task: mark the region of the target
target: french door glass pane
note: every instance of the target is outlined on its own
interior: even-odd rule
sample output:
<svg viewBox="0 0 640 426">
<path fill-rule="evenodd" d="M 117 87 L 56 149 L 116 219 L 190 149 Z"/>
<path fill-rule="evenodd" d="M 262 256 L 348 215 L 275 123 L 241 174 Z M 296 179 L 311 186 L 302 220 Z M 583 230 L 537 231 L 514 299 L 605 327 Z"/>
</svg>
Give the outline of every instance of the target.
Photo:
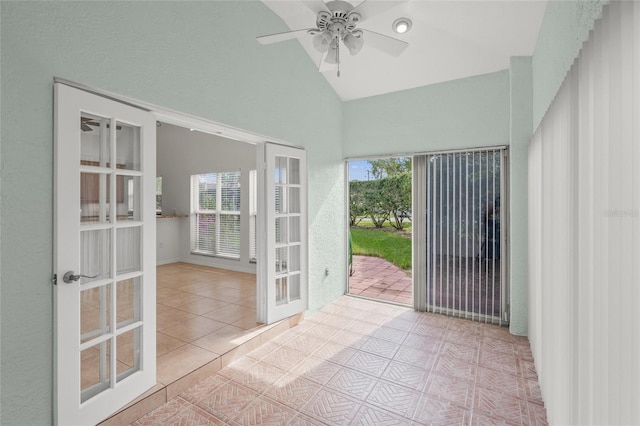
<svg viewBox="0 0 640 426">
<path fill-rule="evenodd" d="M 284 184 L 288 183 L 287 180 L 287 157 L 275 157 L 275 184 Z"/>
<path fill-rule="evenodd" d="M 288 247 L 282 247 L 280 248 L 276 248 L 276 265 L 275 272 L 278 273 L 282 273 L 287 271 L 287 257 Z"/>
<path fill-rule="evenodd" d="M 287 209 L 287 187 L 281 186 L 275 186 L 275 211 L 278 215 L 278 213 L 286 213 Z"/>
<path fill-rule="evenodd" d="M 117 329 L 136 321 L 140 320 L 140 312 L 139 308 L 140 304 L 141 288 L 141 277 L 136 277 L 128 280 L 118 281 L 116 285 L 116 302 L 117 322 L 118 320 Z"/>
<path fill-rule="evenodd" d="M 82 290 L 80 294 L 81 314 L 81 330 L 80 343 L 83 343 L 108 333 L 111 331 L 110 320 L 111 322 L 110 313 L 111 299 L 110 284 L 105 285 L 86 290 Z"/>
<path fill-rule="evenodd" d="M 93 222 L 100 222 L 105 223 L 110 221 L 109 200 L 110 202 L 110 174 L 106 173 L 97 173 L 81 172 L 80 177 L 80 214 L 82 223 Z"/>
<path fill-rule="evenodd" d="M 300 274 L 294 274 L 289 277 L 290 295 L 290 301 L 297 300 L 299 300 L 301 296 L 300 295 Z"/>
<path fill-rule="evenodd" d="M 276 291 L 276 305 L 280 305 L 288 302 L 287 292 L 288 292 L 287 284 L 288 280 L 287 277 L 283 277 L 275 279 Z"/>
<path fill-rule="evenodd" d="M 116 266 L 118 275 L 130 272 L 140 271 L 141 254 L 140 245 L 141 231 L 141 227 L 136 226 L 134 227 L 119 228 L 116 232 L 117 262 Z"/>
<path fill-rule="evenodd" d="M 111 266 L 111 230 L 107 229 L 89 230 L 81 231 L 80 237 L 81 251 L 80 249 L 81 261 L 81 266 L 80 273 L 93 278 L 82 277 L 80 283 L 83 284 L 96 280 L 111 278 L 110 264 Z"/>
<path fill-rule="evenodd" d="M 300 160 L 296 158 L 289 158 L 289 182 L 287 183 L 294 184 L 300 184 Z"/>
<path fill-rule="evenodd" d="M 108 340 L 89 348 L 81 352 L 81 402 L 84 402 L 109 387 L 110 379 L 110 344 Z"/>
<path fill-rule="evenodd" d="M 131 374 L 139 370 L 141 364 L 140 359 L 141 353 L 140 349 L 141 345 L 141 328 L 137 327 L 120 335 L 116 339 L 117 367 L 117 374 L 116 381 L 118 382 L 129 376 Z"/>
<path fill-rule="evenodd" d="M 289 242 L 294 243 L 298 243 L 301 241 L 300 220 L 300 216 L 290 216 L 289 219 L 290 226 L 289 229 Z"/>
<path fill-rule="evenodd" d="M 287 223 L 288 219 L 285 217 L 275 218 L 276 225 L 275 223 L 275 233 L 276 243 L 280 244 L 281 243 L 288 243 L 287 234 Z"/>
<path fill-rule="evenodd" d="M 110 130 L 107 126 L 109 122 L 108 118 L 101 117 L 83 112 L 80 119 L 81 137 L 81 165 L 86 165 L 106 167 L 110 167 L 110 138 L 109 134 Z M 104 121 L 104 128 L 100 125 Z"/>
<path fill-rule="evenodd" d="M 289 190 L 289 212 L 292 213 L 300 213 L 300 188 L 298 187 L 290 187 Z"/>
<path fill-rule="evenodd" d="M 117 188 L 117 209 L 118 207 L 117 218 L 118 221 L 128 220 L 141 221 L 141 185 L 141 177 L 137 176 L 118 176 L 116 180 Z"/>
<path fill-rule="evenodd" d="M 289 247 L 289 271 L 293 272 L 300 271 L 300 251 L 301 247 L 298 245 L 293 245 Z"/>
<path fill-rule="evenodd" d="M 116 132 L 116 150 L 117 168 L 122 169 L 140 171 L 140 128 L 136 126 L 133 126 L 121 123 L 117 123 Z"/>
</svg>

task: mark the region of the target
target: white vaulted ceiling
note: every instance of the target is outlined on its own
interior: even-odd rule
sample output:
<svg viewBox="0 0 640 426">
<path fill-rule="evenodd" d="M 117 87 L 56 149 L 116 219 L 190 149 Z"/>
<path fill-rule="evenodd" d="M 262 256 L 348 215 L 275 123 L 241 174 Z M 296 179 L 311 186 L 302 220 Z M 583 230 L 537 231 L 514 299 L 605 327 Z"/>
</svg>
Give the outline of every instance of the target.
<svg viewBox="0 0 640 426">
<path fill-rule="evenodd" d="M 459 1 L 423 0 L 396 1 L 368 0 L 373 9 L 386 3 L 390 8 L 374 16 L 365 16 L 358 26 L 406 41 L 410 46 L 396 59 L 367 45 L 365 32 L 365 47 L 355 56 L 351 56 L 344 48 L 340 55 L 340 77 L 337 77 L 335 68 L 322 73 L 343 101 L 351 100 L 423 86 L 508 69 L 511 56 L 530 56 L 533 52 L 546 6 L 547 0 L 508 0 L 498 1 L 476 0 Z M 285 22 L 291 30 L 316 27 L 314 10 L 318 10 L 317 1 L 287 0 L 262 0 L 266 5 Z M 319 64 L 321 56 L 313 47 L 311 36 L 304 34 L 298 39 L 315 64 Z M 399 16 L 412 19 L 413 25 L 408 33 L 400 35 L 392 31 L 392 24 Z M 350 4 L 357 6 L 362 0 L 353 0 Z M 365 4 L 361 9 L 366 10 L 369 5 Z M 260 48 L 270 49 L 268 45 Z"/>
</svg>

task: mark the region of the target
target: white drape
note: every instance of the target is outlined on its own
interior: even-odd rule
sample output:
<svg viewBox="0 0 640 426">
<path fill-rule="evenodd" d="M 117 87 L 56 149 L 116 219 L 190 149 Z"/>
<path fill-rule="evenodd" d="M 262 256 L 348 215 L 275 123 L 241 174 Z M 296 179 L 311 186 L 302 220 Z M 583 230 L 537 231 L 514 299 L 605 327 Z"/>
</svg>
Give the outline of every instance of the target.
<svg viewBox="0 0 640 426">
<path fill-rule="evenodd" d="M 550 424 L 640 424 L 640 259 L 640 2 L 616 1 L 603 8 L 603 17 L 598 21 L 531 141 L 529 151 L 529 240 L 530 248 L 529 335 Z"/>
</svg>

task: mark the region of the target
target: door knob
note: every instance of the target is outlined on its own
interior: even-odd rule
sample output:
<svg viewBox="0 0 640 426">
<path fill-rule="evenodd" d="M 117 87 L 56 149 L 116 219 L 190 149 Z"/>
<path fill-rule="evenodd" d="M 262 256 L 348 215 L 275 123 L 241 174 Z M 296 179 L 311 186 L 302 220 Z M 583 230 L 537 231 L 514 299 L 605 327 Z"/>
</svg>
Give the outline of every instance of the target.
<svg viewBox="0 0 640 426">
<path fill-rule="evenodd" d="M 92 279 L 98 277 L 99 273 L 93 276 L 89 276 L 81 274 L 75 274 L 74 271 L 69 271 L 65 273 L 63 277 L 63 281 L 66 283 L 70 283 L 78 281 L 81 277 Z"/>
</svg>

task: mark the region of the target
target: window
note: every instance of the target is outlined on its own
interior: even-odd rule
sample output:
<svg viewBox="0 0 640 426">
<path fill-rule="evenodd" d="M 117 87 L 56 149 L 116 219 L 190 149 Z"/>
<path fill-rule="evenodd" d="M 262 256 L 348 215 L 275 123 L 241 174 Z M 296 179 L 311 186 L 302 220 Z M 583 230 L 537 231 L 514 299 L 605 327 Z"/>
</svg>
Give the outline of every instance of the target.
<svg viewBox="0 0 640 426">
<path fill-rule="evenodd" d="M 156 213 L 161 215 L 162 211 L 162 177 L 160 176 L 156 178 Z"/>
<path fill-rule="evenodd" d="M 192 176 L 192 252 L 197 254 L 235 258 L 240 258 L 240 171 L 236 172 L 210 173 Z"/>
</svg>

